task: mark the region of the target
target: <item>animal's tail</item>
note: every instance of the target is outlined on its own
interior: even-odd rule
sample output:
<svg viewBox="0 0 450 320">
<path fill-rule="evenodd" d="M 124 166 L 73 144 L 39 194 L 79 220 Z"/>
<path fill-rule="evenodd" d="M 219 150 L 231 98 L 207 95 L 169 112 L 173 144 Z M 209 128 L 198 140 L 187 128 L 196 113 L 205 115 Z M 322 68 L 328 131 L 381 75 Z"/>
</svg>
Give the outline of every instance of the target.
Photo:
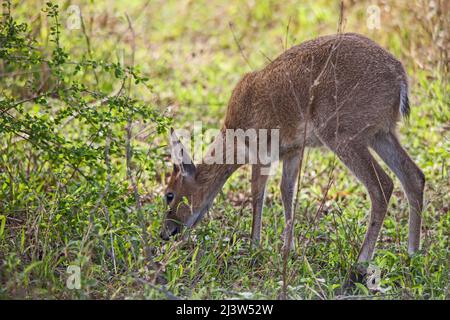
<svg viewBox="0 0 450 320">
<path fill-rule="evenodd" d="M 405 118 L 408 118 L 410 113 L 410 107 L 408 93 L 408 86 L 407 82 L 402 81 L 400 85 L 400 105 L 399 107 L 401 115 Z"/>
</svg>

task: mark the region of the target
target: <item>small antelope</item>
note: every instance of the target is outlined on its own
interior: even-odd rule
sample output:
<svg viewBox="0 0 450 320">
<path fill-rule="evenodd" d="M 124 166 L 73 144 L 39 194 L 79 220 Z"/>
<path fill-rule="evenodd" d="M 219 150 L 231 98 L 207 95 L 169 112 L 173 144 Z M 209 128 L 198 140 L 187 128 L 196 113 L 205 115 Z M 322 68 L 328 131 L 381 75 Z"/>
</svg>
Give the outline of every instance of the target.
<svg viewBox="0 0 450 320">
<path fill-rule="evenodd" d="M 401 63 L 383 48 L 364 36 L 352 33 L 345 33 L 320 37 L 290 48 L 261 70 L 246 74 L 233 90 L 220 136 L 220 143 L 226 141 L 225 129 L 279 129 L 279 158 L 283 163 L 281 185 L 281 192 L 286 225 L 291 220 L 293 213 L 293 196 L 304 148 L 323 146 L 334 152 L 337 156 L 366 188 L 371 200 L 371 209 L 367 232 L 358 257 L 358 263 L 371 261 L 393 189 L 393 182 L 368 149 L 375 151 L 400 180 L 410 204 L 408 253 L 412 254 L 420 248 L 421 217 L 425 176 L 402 147 L 396 135 L 396 125 L 400 118 L 409 116 L 408 84 L 407 76 Z M 165 196 L 169 209 L 163 221 L 161 236 L 165 240 L 181 231 L 183 227 L 194 227 L 211 206 L 214 199 L 227 180 L 242 164 L 219 163 L 194 165 L 185 152 L 182 162 L 174 165 Z M 251 240 L 257 245 L 260 240 L 262 211 L 268 175 L 261 173 L 268 164 L 256 163 L 252 165 L 251 189 L 253 216 Z M 285 227 L 284 240 L 293 239 L 292 233 L 288 238 Z M 176 138 L 171 144 L 182 144 Z"/>
</svg>

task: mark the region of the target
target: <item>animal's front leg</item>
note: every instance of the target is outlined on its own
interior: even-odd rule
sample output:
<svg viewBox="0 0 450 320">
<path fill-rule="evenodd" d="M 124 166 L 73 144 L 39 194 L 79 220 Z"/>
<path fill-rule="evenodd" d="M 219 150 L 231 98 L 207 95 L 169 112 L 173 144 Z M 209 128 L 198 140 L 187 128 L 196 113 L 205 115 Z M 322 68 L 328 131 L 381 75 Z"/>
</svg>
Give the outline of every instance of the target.
<svg viewBox="0 0 450 320">
<path fill-rule="evenodd" d="M 293 222 L 292 218 L 293 214 L 293 201 L 296 183 L 299 171 L 299 168 L 301 157 L 300 153 L 296 153 L 290 155 L 283 160 L 283 167 L 281 185 L 281 192 L 284 209 L 285 219 L 285 228 L 283 234 L 283 242 L 284 240 L 283 249 L 284 249 L 288 243 L 290 238 L 290 250 L 294 249 L 294 226 L 289 223 Z"/>
<path fill-rule="evenodd" d="M 266 187 L 269 175 L 265 174 L 261 174 L 261 169 L 265 167 L 258 164 L 252 165 L 252 173 L 251 186 L 252 200 L 253 218 L 251 239 L 252 237 L 252 243 L 257 246 L 260 242 L 261 227 L 262 221 L 262 211 L 264 203 Z"/>
</svg>

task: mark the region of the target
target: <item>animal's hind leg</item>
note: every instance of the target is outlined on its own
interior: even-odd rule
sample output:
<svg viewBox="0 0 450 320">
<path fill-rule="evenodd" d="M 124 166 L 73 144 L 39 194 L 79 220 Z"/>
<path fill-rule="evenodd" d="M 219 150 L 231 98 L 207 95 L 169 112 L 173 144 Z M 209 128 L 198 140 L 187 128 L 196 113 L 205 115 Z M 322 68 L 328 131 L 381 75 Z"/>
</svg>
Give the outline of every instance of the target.
<svg viewBox="0 0 450 320">
<path fill-rule="evenodd" d="M 376 242 L 386 214 L 389 201 L 393 188 L 393 182 L 383 170 L 370 153 L 368 149 L 364 144 L 351 142 L 346 144 L 341 144 L 335 147 L 329 146 L 341 160 L 364 185 L 367 190 L 371 200 L 371 212 L 366 235 L 358 256 L 358 262 L 363 262 L 370 261 L 372 258 Z"/>
<path fill-rule="evenodd" d="M 421 216 L 423 205 L 423 193 L 425 182 L 425 178 L 423 173 L 411 159 L 407 153 L 400 144 L 396 136 L 392 133 L 380 133 L 375 138 L 372 147 L 395 174 L 399 178 L 407 197 L 410 205 L 409 228 L 409 236 L 408 253 L 412 254 L 420 249 Z"/>
</svg>

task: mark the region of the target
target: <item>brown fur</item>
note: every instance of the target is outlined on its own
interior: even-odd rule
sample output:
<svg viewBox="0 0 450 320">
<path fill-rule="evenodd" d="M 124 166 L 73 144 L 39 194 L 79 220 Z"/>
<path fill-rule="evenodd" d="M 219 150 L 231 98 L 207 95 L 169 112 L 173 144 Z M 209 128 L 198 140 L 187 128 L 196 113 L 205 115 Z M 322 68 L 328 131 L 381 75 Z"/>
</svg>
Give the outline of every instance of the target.
<svg viewBox="0 0 450 320">
<path fill-rule="evenodd" d="M 376 240 L 386 212 L 393 185 L 392 181 L 375 160 L 367 148 L 373 148 L 400 179 L 410 202 L 411 208 L 409 252 L 414 252 L 419 249 L 420 237 L 420 216 L 423 198 L 424 176 L 400 145 L 395 135 L 396 124 L 400 118 L 401 102 L 407 100 L 407 77 L 402 64 L 389 53 L 371 40 L 361 35 L 349 33 L 325 36 L 305 42 L 286 51 L 263 69 L 245 75 L 236 86 L 230 99 L 223 129 L 280 129 L 280 159 L 284 161 L 281 188 L 286 220 L 292 218 L 292 202 L 302 148 L 324 145 L 338 156 L 342 161 L 366 187 L 372 203 L 371 215 L 365 240 L 360 252 L 359 261 L 371 260 Z M 175 198 L 170 204 L 171 209 L 166 217 L 162 235 L 165 239 L 172 234 L 174 222 L 179 225 L 186 224 L 190 226 L 198 222 L 211 205 L 214 198 L 230 175 L 237 169 L 239 165 L 199 164 L 192 175 L 182 175 L 182 170 L 174 171 L 167 191 L 175 193 Z M 252 191 L 254 220 L 252 230 L 252 237 L 255 243 L 259 243 L 261 224 L 261 215 L 267 177 L 260 175 L 261 164 L 253 165 Z M 187 197 L 189 205 L 179 204 L 182 197 Z"/>
</svg>

